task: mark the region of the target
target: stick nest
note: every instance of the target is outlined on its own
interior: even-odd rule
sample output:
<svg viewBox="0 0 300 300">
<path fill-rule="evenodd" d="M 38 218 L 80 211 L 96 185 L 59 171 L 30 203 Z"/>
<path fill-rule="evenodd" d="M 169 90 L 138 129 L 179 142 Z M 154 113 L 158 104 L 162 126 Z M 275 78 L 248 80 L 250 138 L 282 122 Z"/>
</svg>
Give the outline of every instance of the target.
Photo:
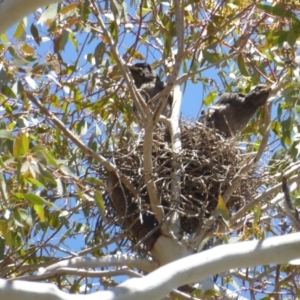
<svg viewBox="0 0 300 300">
<path fill-rule="evenodd" d="M 223 194 L 231 185 L 233 179 L 243 165 L 252 159 L 238 148 L 235 139 L 226 139 L 214 130 L 197 123 L 192 125 L 181 125 L 181 137 L 182 149 L 178 155 L 173 155 L 170 145 L 171 139 L 168 129 L 164 126 L 156 127 L 153 139 L 153 148 L 152 152 L 153 168 L 152 173 L 158 193 L 166 214 L 172 209 L 176 209 L 180 214 L 182 232 L 190 234 L 198 231 L 205 226 L 206 221 L 217 207 L 219 195 Z M 127 199 L 127 204 L 130 209 L 126 210 L 127 215 L 135 213 L 135 222 L 140 220 L 142 215 L 149 230 L 154 228 L 157 224 L 150 207 L 148 194 L 143 174 L 143 137 L 133 141 L 121 143 L 113 153 L 115 162 L 120 171 L 129 178 L 138 192 L 138 197 L 133 197 L 123 185 L 122 190 Z M 258 174 L 257 170 L 252 170 L 242 176 L 239 187 L 231 196 L 226 204 L 228 211 L 232 213 L 238 210 L 254 197 L 262 181 Z M 172 169 L 174 158 L 180 167 L 181 176 L 180 187 L 180 203 L 174 206 L 171 190 L 171 179 Z M 118 206 L 116 199 L 111 199 L 114 207 Z"/>
</svg>

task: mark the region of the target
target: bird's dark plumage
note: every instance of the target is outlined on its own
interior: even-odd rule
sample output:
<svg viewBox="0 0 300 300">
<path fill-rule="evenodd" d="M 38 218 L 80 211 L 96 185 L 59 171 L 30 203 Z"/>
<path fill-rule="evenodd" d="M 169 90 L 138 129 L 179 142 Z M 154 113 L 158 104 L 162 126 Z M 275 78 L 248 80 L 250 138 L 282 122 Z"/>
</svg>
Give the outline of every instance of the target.
<svg viewBox="0 0 300 300">
<path fill-rule="evenodd" d="M 133 77 L 135 85 L 140 91 L 142 96 L 147 104 L 150 100 L 163 90 L 166 86 L 165 84 L 159 77 L 149 64 L 145 63 L 137 63 L 133 65 L 128 67 Z M 161 114 L 170 118 L 172 110 L 171 111 L 173 101 L 173 97 L 172 92 L 168 98 L 166 106 Z M 155 102 L 159 101 L 159 99 Z"/>
<path fill-rule="evenodd" d="M 199 121 L 206 124 L 206 126 L 215 128 L 221 132 L 227 137 L 235 135 L 244 129 L 259 107 L 263 106 L 266 102 L 270 94 L 271 88 L 265 85 L 261 84 L 253 88 L 248 94 L 234 93 L 224 93 L 214 105 L 206 111 L 202 112 L 202 114 Z"/>
<path fill-rule="evenodd" d="M 137 88 L 141 88 L 142 85 L 146 83 L 155 83 L 157 76 L 155 71 L 153 71 L 150 65 L 146 63 L 137 63 L 133 65 L 128 67 L 131 72 L 132 75 L 136 86 Z"/>
</svg>

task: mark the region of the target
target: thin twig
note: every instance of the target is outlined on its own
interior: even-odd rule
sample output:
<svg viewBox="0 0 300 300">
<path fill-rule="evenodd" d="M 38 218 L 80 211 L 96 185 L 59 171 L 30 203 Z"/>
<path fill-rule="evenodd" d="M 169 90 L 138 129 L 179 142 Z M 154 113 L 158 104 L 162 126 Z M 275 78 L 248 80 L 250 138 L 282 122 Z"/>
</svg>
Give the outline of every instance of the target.
<svg viewBox="0 0 300 300">
<path fill-rule="evenodd" d="M 281 190 L 282 184 L 278 183 L 279 184 L 275 185 L 261 194 L 254 198 L 251 202 L 247 203 L 244 207 L 239 210 L 236 214 L 232 216 L 229 223 L 232 225 L 237 221 L 243 217 L 246 213 L 252 209 L 258 204 L 273 194 Z M 300 183 L 300 177 L 299 175 L 295 175 L 287 180 L 288 184 L 290 184 L 294 182 L 296 182 Z"/>
</svg>

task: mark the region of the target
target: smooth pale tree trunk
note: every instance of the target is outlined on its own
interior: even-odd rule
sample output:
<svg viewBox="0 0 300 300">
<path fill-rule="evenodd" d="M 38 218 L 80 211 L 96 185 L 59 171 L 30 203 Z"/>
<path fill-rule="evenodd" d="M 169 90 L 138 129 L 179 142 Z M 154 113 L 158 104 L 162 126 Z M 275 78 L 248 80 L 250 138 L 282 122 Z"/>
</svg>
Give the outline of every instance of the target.
<svg viewBox="0 0 300 300">
<path fill-rule="evenodd" d="M 27 15 L 33 12 L 40 7 L 55 3 L 60 2 L 59 0 L 0 0 L 0 34 L 4 33 L 8 29 Z"/>
<path fill-rule="evenodd" d="M 9 281 L 0 279 L 0 299 L 19 300 L 19 299 L 26 300 L 36 299 L 43 300 L 104 300 L 159 300 L 166 296 L 173 288 L 190 283 L 198 282 L 212 275 L 227 271 L 231 269 L 249 267 L 258 265 L 281 264 L 285 264 L 300 257 L 300 233 L 295 233 L 282 236 L 274 237 L 258 241 L 249 241 L 232 244 L 221 245 L 209 250 L 186 257 L 166 265 L 141 278 L 133 278 L 128 280 L 109 291 L 101 291 L 86 295 L 71 295 L 59 290 L 55 285 L 42 283 L 19 281 Z"/>
</svg>

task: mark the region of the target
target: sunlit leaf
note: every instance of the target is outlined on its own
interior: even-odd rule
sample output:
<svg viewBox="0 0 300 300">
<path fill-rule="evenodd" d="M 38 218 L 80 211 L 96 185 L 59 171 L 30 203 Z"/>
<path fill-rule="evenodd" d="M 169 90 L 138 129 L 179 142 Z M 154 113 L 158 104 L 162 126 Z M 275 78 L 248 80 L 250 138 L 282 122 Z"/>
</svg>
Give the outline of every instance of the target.
<svg viewBox="0 0 300 300">
<path fill-rule="evenodd" d="M 59 97 L 56 97 L 58 96 L 54 94 L 50 96 L 51 102 L 52 105 L 57 108 L 60 108 L 61 105 Z"/>
<path fill-rule="evenodd" d="M 11 132 L 6 130 L 0 129 L 0 139 L 7 139 L 14 140 L 16 138 Z"/>
<path fill-rule="evenodd" d="M 8 41 L 7 37 L 5 33 L 1 33 L 3 34 L 0 34 L 0 38 L 2 42 L 7 43 L 8 43 Z"/>
<path fill-rule="evenodd" d="M 1 92 L 3 94 L 8 97 L 15 99 L 16 99 L 16 96 L 12 89 L 7 85 L 6 85 L 2 87 Z"/>
<path fill-rule="evenodd" d="M 61 14 L 65 14 L 75 9 L 76 9 L 79 4 L 80 3 L 73 3 L 71 4 L 66 6 L 62 8 L 59 12 Z"/>
<path fill-rule="evenodd" d="M 17 119 L 17 124 L 19 128 L 27 128 L 29 125 L 29 123 L 27 119 L 25 119 L 27 118 L 22 116 Z"/>
<path fill-rule="evenodd" d="M 30 87 L 34 90 L 37 89 L 38 86 L 37 85 L 34 79 L 29 76 L 26 76 L 25 79 L 26 81 L 29 86 Z"/>
<path fill-rule="evenodd" d="M 24 161 L 24 163 L 22 163 L 21 170 L 20 170 L 23 175 L 28 172 L 30 172 L 30 162 L 28 161 Z"/>
<path fill-rule="evenodd" d="M 92 177 L 87 177 L 84 181 L 89 184 L 92 184 L 100 187 L 104 187 L 105 185 L 102 180 Z"/>
<path fill-rule="evenodd" d="M 272 6 L 258 3 L 257 5 L 256 3 L 256 7 L 270 14 L 281 17 L 286 18 L 295 18 L 296 20 L 296 15 L 290 10 L 284 9 L 284 6 Z"/>
<path fill-rule="evenodd" d="M 281 141 L 283 145 L 290 145 L 291 143 L 292 124 L 292 119 L 290 117 L 281 122 L 282 134 Z"/>
<path fill-rule="evenodd" d="M 24 37 L 25 33 L 25 26 L 23 21 L 22 21 L 20 22 L 19 22 L 14 34 L 14 36 L 16 39 L 20 39 L 20 38 Z"/>
<path fill-rule="evenodd" d="M 12 247 L 15 247 L 15 232 L 14 232 L 10 230 L 8 230 L 5 235 L 4 238 L 5 236 L 5 242 L 8 246 Z"/>
<path fill-rule="evenodd" d="M 120 24 L 120 20 L 124 14 L 124 10 L 123 1 L 119 0 L 112 0 L 112 4 L 111 7 L 114 17 L 117 22 L 117 24 Z"/>
<path fill-rule="evenodd" d="M 117 24 L 114 22 L 110 22 L 109 27 L 110 33 L 113 39 L 117 39 L 117 35 L 118 31 Z"/>
<path fill-rule="evenodd" d="M 23 228 L 25 228 L 28 224 L 28 226 L 32 226 L 33 225 L 33 221 L 31 213 L 30 214 L 28 210 L 21 208 L 20 209 L 16 209 L 13 211 L 13 215 L 15 224 L 19 227 L 18 230 L 19 232 L 20 230 L 23 237 L 25 233 L 24 234 Z"/>
<path fill-rule="evenodd" d="M 57 194 L 62 196 L 64 193 L 65 192 L 63 184 L 60 178 L 58 178 L 56 179 L 57 187 Z"/>
<path fill-rule="evenodd" d="M 70 33 L 69 38 L 76 51 L 78 51 L 78 42 L 74 34 L 72 33 Z"/>
<path fill-rule="evenodd" d="M 95 191 L 95 201 L 101 215 L 104 221 L 106 219 L 105 210 L 105 206 L 104 201 L 102 195 L 99 191 Z"/>
<path fill-rule="evenodd" d="M 203 53 L 203 55 L 204 59 L 210 63 L 214 63 L 220 59 L 220 58 L 218 53 L 213 53 L 209 51 L 204 50 Z"/>
<path fill-rule="evenodd" d="M 25 197 L 31 204 L 36 205 L 43 205 L 52 206 L 52 204 L 51 203 L 47 201 L 43 198 L 35 194 L 31 193 L 28 193 L 24 195 Z"/>
<path fill-rule="evenodd" d="M 203 101 L 203 104 L 206 106 L 210 105 L 215 99 L 217 95 L 217 91 L 213 91 L 209 93 Z"/>
<path fill-rule="evenodd" d="M 18 158 L 28 153 L 29 148 L 29 144 L 28 133 L 25 131 L 19 131 L 14 144 L 13 155 Z"/>
<path fill-rule="evenodd" d="M 31 150 L 34 152 L 42 152 L 43 154 L 46 158 L 49 164 L 53 165 L 55 168 L 59 168 L 59 166 L 56 160 L 47 150 L 48 149 L 46 149 L 41 146 L 36 146 Z"/>
<path fill-rule="evenodd" d="M 23 44 L 21 48 L 23 52 L 25 52 L 27 54 L 33 54 L 35 53 L 35 49 L 27 44 Z"/>
<path fill-rule="evenodd" d="M 42 177 L 43 180 L 48 182 L 49 183 L 50 183 L 54 186 L 52 187 L 56 187 L 56 182 L 54 178 L 53 173 L 50 172 L 44 168 L 41 164 L 37 163 L 37 165 L 39 172 Z"/>
<path fill-rule="evenodd" d="M 254 225 L 257 225 L 260 219 L 261 215 L 261 205 L 258 205 L 255 210 L 254 215 Z"/>
<path fill-rule="evenodd" d="M 63 31 L 62 35 L 60 36 L 59 41 L 57 45 L 58 46 L 57 51 L 58 52 L 65 50 L 65 48 L 69 39 L 70 34 L 67 30 Z"/>
<path fill-rule="evenodd" d="M 228 222 L 230 217 L 230 214 L 228 209 L 221 195 L 219 195 L 218 198 L 218 203 L 217 207 L 218 211 L 222 217 L 225 222 Z"/>
<path fill-rule="evenodd" d="M 6 68 L 1 67 L 0 70 L 0 90 L 2 90 L 2 87 L 5 86 L 6 86 L 6 84 L 9 79 L 8 75 L 5 69 Z"/>
<path fill-rule="evenodd" d="M 93 139 L 95 138 L 94 134 L 92 135 L 91 136 L 88 142 L 87 146 L 94 151 L 97 151 L 97 142 Z"/>
<path fill-rule="evenodd" d="M 221 295 L 218 291 L 212 290 L 206 290 L 204 294 L 203 295 L 207 297 L 212 297 L 221 296 Z"/>
<path fill-rule="evenodd" d="M 5 235 L 8 229 L 8 225 L 6 220 L 0 220 L 0 233 L 3 235 Z"/>
<path fill-rule="evenodd" d="M 86 134 L 88 130 L 88 125 L 86 121 L 85 120 L 81 120 L 77 125 L 77 134 L 81 136 Z"/>
<path fill-rule="evenodd" d="M 138 60 L 145 60 L 145 57 L 139 52 L 134 48 L 129 48 L 128 50 L 127 48 L 128 55 L 129 53 L 131 57 Z"/>
<path fill-rule="evenodd" d="M 53 4 L 49 6 L 48 7 L 44 12 L 43 12 L 38 21 L 37 24 L 39 24 L 43 23 L 49 19 L 51 19 L 55 18 L 57 14 L 57 10 L 58 4 Z"/>
<path fill-rule="evenodd" d="M 44 188 L 46 187 L 39 181 L 33 178 L 24 178 L 24 182 L 27 183 L 28 183 L 34 186 Z"/>
<path fill-rule="evenodd" d="M 242 75 L 245 76 L 249 76 L 248 69 L 247 71 L 246 65 L 244 59 L 242 55 L 239 55 L 237 59 L 239 70 L 240 70 Z"/>
<path fill-rule="evenodd" d="M 33 205 L 33 207 L 39 218 L 41 222 L 44 222 L 45 220 L 45 214 L 44 209 L 42 205 Z"/>
<path fill-rule="evenodd" d="M 77 176 L 76 175 L 72 169 L 72 168 L 66 165 L 62 165 L 61 164 L 60 169 L 64 174 L 73 178 L 76 178 L 77 180 Z"/>
</svg>

